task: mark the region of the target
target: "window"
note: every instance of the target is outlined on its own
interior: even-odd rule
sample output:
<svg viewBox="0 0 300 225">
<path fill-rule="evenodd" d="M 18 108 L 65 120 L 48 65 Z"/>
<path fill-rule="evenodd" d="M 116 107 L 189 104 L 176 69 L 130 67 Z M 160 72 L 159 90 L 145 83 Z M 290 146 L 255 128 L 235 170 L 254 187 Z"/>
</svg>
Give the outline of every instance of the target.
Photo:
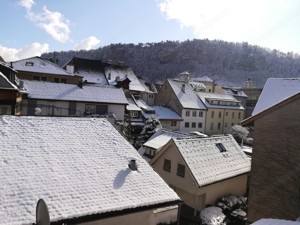
<svg viewBox="0 0 300 225">
<path fill-rule="evenodd" d="M 190 111 L 187 110 L 186 112 L 186 116 L 190 116 Z"/>
<path fill-rule="evenodd" d="M 196 117 L 197 115 L 197 111 L 193 111 L 192 114 L 193 117 Z"/>
<path fill-rule="evenodd" d="M 43 81 L 47 81 L 47 77 L 41 77 L 42 82 Z"/>
<path fill-rule="evenodd" d="M 216 143 L 216 145 L 218 148 L 220 152 L 226 152 L 226 149 L 222 143 Z"/>
<path fill-rule="evenodd" d="M 228 127 L 228 123 L 226 123 L 225 122 L 224 127 Z"/>
<path fill-rule="evenodd" d="M 85 104 L 85 114 L 87 115 L 91 115 L 96 114 L 96 105 L 91 105 L 87 104 L 86 106 Z"/>
<path fill-rule="evenodd" d="M 234 123 L 231 123 L 231 126 L 234 126 Z"/>
<path fill-rule="evenodd" d="M 35 64 L 32 62 L 26 62 L 25 65 L 28 66 L 33 66 Z"/>
<path fill-rule="evenodd" d="M 189 128 L 189 122 L 185 122 L 185 128 Z"/>
<path fill-rule="evenodd" d="M 219 112 L 219 118 L 223 117 L 222 116 L 222 112 Z"/>
<path fill-rule="evenodd" d="M 238 115 L 238 119 L 241 119 L 241 112 L 239 112 Z"/>
<path fill-rule="evenodd" d="M 149 94 L 148 96 L 149 98 L 153 98 L 155 96 L 153 94 Z"/>
<path fill-rule="evenodd" d="M 212 111 L 211 114 L 211 118 L 214 118 L 214 111 Z"/>
<path fill-rule="evenodd" d="M 185 165 L 178 163 L 177 168 L 177 176 L 183 177 L 184 179 L 185 175 Z"/>
<path fill-rule="evenodd" d="M 221 128 L 221 123 L 218 123 L 217 128 L 219 131 Z"/>
<path fill-rule="evenodd" d="M 210 125 L 210 130 L 213 130 L 214 128 L 214 123 L 212 121 Z"/>
<path fill-rule="evenodd" d="M 65 78 L 61 78 L 61 83 L 67 83 L 67 79 Z"/>
<path fill-rule="evenodd" d="M 171 160 L 165 159 L 164 158 L 163 170 L 167 171 L 168 172 L 172 171 L 171 170 Z"/>
<path fill-rule="evenodd" d="M 199 117 L 203 117 L 203 112 L 201 111 L 199 111 Z"/>
<path fill-rule="evenodd" d="M 135 118 L 139 117 L 139 113 L 137 112 L 130 112 L 131 116 L 131 117 Z"/>
<path fill-rule="evenodd" d="M 177 124 L 177 122 L 175 121 L 171 121 L 171 126 L 176 126 Z"/>
<path fill-rule="evenodd" d="M 226 116 L 228 116 L 228 112 L 226 112 Z"/>
<path fill-rule="evenodd" d="M 40 77 L 38 76 L 33 76 L 33 80 L 40 81 Z"/>
<path fill-rule="evenodd" d="M 232 114 L 232 119 L 234 119 L 234 115 L 235 116 L 233 111 Z"/>
<path fill-rule="evenodd" d="M 194 122 L 192 122 L 191 126 L 192 128 L 196 128 L 196 123 Z"/>
<path fill-rule="evenodd" d="M 54 82 L 57 83 L 59 83 L 59 78 L 54 78 Z"/>
<path fill-rule="evenodd" d="M 198 123 L 198 128 L 202 128 L 202 123 Z"/>
</svg>

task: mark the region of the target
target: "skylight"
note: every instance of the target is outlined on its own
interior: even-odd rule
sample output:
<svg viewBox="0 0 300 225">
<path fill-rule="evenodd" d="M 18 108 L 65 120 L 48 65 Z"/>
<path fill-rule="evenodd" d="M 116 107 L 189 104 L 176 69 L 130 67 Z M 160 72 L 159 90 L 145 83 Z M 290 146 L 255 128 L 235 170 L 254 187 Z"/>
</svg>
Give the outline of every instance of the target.
<svg viewBox="0 0 300 225">
<path fill-rule="evenodd" d="M 226 152 L 227 151 L 225 147 L 222 143 L 216 143 L 216 145 L 220 151 L 222 154 L 222 152 Z"/>
<path fill-rule="evenodd" d="M 27 61 L 25 65 L 28 66 L 33 66 L 35 64 L 33 62 L 29 61 Z"/>
</svg>

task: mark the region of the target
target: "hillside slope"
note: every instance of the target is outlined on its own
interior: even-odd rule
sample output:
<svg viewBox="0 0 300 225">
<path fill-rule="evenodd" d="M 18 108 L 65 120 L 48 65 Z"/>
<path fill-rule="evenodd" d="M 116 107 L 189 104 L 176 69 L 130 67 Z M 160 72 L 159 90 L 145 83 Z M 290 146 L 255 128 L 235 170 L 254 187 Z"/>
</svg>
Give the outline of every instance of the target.
<svg viewBox="0 0 300 225">
<path fill-rule="evenodd" d="M 104 61 L 111 60 L 115 63 L 121 62 L 127 65 L 131 66 L 136 75 L 144 78 L 145 80 L 155 82 L 161 82 L 168 77 L 173 77 L 182 72 L 187 71 L 191 73 L 193 77 L 197 77 L 205 75 L 209 76 L 217 82 L 226 85 L 243 85 L 247 78 L 251 77 L 257 87 L 262 87 L 268 77 L 299 77 L 300 73 L 300 55 L 292 53 L 282 53 L 276 50 L 272 50 L 250 45 L 247 43 L 234 43 L 217 40 L 212 41 L 205 39 L 203 40 L 197 39 L 182 42 L 172 41 L 168 41 L 156 43 L 123 44 L 113 44 L 96 49 L 97 50 L 83 51 L 52 52 L 41 55 L 44 58 L 51 59 L 56 61 L 62 66 L 74 56 L 93 59 L 100 59 Z"/>
</svg>

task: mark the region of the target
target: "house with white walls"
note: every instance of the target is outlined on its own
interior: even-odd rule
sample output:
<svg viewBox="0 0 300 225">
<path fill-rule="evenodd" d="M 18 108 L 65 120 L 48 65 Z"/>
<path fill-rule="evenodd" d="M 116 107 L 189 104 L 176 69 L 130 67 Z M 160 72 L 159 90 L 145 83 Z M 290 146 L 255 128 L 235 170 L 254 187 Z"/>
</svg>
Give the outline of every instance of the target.
<svg viewBox="0 0 300 225">
<path fill-rule="evenodd" d="M 32 117 L 0 116 L 0 153 L 1 157 L 0 170 L 1 185 L 0 190 L 0 225 L 10 225 L 32 224 L 36 223 L 36 205 L 39 199 L 43 199 L 48 207 L 51 224 L 109 225 L 113 224 L 152 225 L 176 223 L 178 214 L 178 205 L 181 201 L 177 195 L 149 165 L 110 123 L 103 118 L 45 117 Z"/>
</svg>

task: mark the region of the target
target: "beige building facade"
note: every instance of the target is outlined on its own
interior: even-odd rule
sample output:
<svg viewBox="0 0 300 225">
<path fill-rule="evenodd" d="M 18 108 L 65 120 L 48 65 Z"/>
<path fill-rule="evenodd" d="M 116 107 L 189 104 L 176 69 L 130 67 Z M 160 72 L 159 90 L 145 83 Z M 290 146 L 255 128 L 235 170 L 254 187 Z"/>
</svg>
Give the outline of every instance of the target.
<svg viewBox="0 0 300 225">
<path fill-rule="evenodd" d="M 213 204 L 219 198 L 231 194 L 242 196 L 246 194 L 248 174 L 250 167 L 250 162 L 246 155 L 241 151 L 231 136 L 219 138 L 216 137 L 210 138 L 176 140 L 170 140 L 156 155 L 150 162 L 155 171 L 170 185 L 184 202 L 187 205 L 199 211 L 209 204 Z M 220 177 L 216 177 L 214 173 L 210 175 L 211 171 L 215 171 L 215 174 L 220 173 L 225 173 L 224 170 L 229 170 L 221 167 L 228 163 L 225 161 L 221 163 L 218 158 L 224 156 L 224 153 L 220 153 L 218 149 L 214 144 L 223 142 L 228 152 L 234 159 L 238 165 L 234 170 Z M 210 172 L 205 173 L 206 170 Z"/>
</svg>

